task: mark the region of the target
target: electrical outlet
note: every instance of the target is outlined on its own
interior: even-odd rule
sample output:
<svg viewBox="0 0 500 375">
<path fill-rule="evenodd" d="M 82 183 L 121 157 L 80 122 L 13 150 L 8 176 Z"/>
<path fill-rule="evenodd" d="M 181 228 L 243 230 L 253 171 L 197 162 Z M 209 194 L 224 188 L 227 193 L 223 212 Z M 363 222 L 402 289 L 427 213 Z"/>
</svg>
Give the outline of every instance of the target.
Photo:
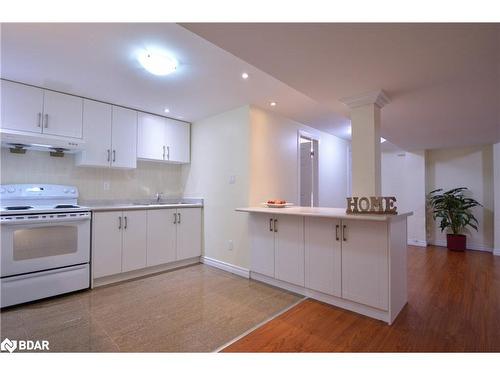
<svg viewBox="0 0 500 375">
<path fill-rule="evenodd" d="M 103 184 L 103 189 L 106 191 L 110 190 L 110 183 L 109 181 L 105 181 Z"/>
<path fill-rule="evenodd" d="M 236 177 L 235 175 L 231 175 L 229 178 L 229 184 L 235 184 L 236 182 Z"/>
<path fill-rule="evenodd" d="M 228 243 L 228 249 L 229 251 L 233 251 L 233 240 L 229 240 Z"/>
</svg>

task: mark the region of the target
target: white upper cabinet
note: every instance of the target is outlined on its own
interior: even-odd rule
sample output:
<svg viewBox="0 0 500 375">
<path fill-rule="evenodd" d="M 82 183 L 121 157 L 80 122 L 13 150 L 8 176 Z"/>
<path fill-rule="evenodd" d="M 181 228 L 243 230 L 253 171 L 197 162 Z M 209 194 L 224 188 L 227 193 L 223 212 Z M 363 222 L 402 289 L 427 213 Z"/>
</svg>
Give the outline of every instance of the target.
<svg viewBox="0 0 500 375">
<path fill-rule="evenodd" d="M 81 153 L 76 156 L 76 161 L 77 165 L 95 166 L 102 167 L 109 167 L 111 159 L 111 143 L 112 121 L 112 105 L 85 99 L 83 106 L 83 138 L 85 141 L 85 148 Z"/>
<path fill-rule="evenodd" d="M 82 138 L 83 104 L 83 99 L 79 97 L 74 96 L 51 91 L 45 90 L 44 95 L 43 132 L 45 134 L 76 138 Z"/>
<path fill-rule="evenodd" d="M 8 81 L 1 80 L 1 119 L 0 126 L 3 128 L 20 131 L 26 131 L 40 133 L 42 132 L 43 98 L 43 90 L 35 87 L 15 83 Z"/>
<path fill-rule="evenodd" d="M 190 163 L 190 124 L 154 115 L 143 113 L 139 113 L 138 124 L 138 140 L 137 157 L 142 159 L 171 162 L 176 163 Z"/>
<path fill-rule="evenodd" d="M 89 166 L 123 168 L 127 168 L 132 169 L 136 167 L 137 125 L 137 112 L 129 109 L 123 108 L 100 102 L 84 99 L 83 122 L 83 137 L 85 141 L 85 150 L 76 155 L 76 164 L 80 166 Z"/>
<path fill-rule="evenodd" d="M 136 168 L 137 152 L 137 111 L 115 106 L 113 106 L 112 115 L 112 145 L 111 166 L 118 168 Z"/>
</svg>

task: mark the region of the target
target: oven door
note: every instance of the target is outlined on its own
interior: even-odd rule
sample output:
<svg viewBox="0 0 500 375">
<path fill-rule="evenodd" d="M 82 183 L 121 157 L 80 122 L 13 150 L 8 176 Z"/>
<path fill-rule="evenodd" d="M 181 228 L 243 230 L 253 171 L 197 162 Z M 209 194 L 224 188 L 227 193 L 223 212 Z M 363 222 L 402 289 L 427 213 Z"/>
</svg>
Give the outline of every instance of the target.
<svg viewBox="0 0 500 375">
<path fill-rule="evenodd" d="M 35 215 L 20 215 L 1 218 L 1 277 L 16 275 L 80 264 L 89 263 L 90 253 L 90 212 L 77 212 L 75 213 L 43 214 Z"/>
</svg>

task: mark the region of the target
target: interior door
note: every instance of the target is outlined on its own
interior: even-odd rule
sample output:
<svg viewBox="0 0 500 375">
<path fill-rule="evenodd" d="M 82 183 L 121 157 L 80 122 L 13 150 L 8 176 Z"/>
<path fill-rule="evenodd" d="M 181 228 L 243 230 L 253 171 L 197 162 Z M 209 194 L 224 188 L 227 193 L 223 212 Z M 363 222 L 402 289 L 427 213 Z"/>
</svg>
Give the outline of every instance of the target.
<svg viewBox="0 0 500 375">
<path fill-rule="evenodd" d="M 159 209 L 155 210 L 147 210 L 147 266 L 152 266 L 166 263 L 174 261 L 177 259 L 176 252 L 176 231 L 177 213 L 176 209 Z"/>
<path fill-rule="evenodd" d="M 118 168 L 136 168 L 137 154 L 137 111 L 115 106 L 112 107 L 112 145 L 111 166 Z"/>
<path fill-rule="evenodd" d="M 139 112 L 138 115 L 137 156 L 139 158 L 153 160 L 164 160 L 164 152 L 166 128 L 166 121 L 163 117 Z"/>
<path fill-rule="evenodd" d="M 250 224 L 251 252 L 251 271 L 271 277 L 275 278 L 275 242 L 274 223 L 275 217 L 269 215 L 251 214 L 249 220 Z"/>
<path fill-rule="evenodd" d="M 342 247 L 342 297 L 353 301 L 384 310 L 388 310 L 388 255 L 387 232 L 387 223 L 363 220 L 343 220 Z"/>
<path fill-rule="evenodd" d="M 305 217 L 305 224 L 304 238 L 305 248 L 305 287 L 328 294 L 340 297 L 341 293 L 341 224 L 340 220 L 336 219 L 313 217 Z"/>
<path fill-rule="evenodd" d="M 199 256 L 201 256 L 201 208 L 177 208 L 177 260 L 187 259 Z"/>
<path fill-rule="evenodd" d="M 20 131 L 25 131 L 41 133 L 42 129 L 43 99 L 43 90 L 38 88 L 26 85 L 15 83 L 8 81 L 0 80 L 1 98 L 1 116 L 0 127 Z"/>
<path fill-rule="evenodd" d="M 121 216 L 122 212 L 102 212 L 94 213 L 92 226 L 93 230 L 92 253 L 92 263 L 93 277 L 96 278 L 120 273 L 122 269 L 122 243 Z"/>
<path fill-rule="evenodd" d="M 147 210 L 135 210 L 133 211 L 123 211 L 123 227 L 122 264 L 122 272 L 130 271 L 146 267 L 147 228 Z"/>
<path fill-rule="evenodd" d="M 47 90 L 44 90 L 44 97 L 43 133 L 53 135 L 77 138 L 82 138 L 83 114 L 83 99 L 75 96 L 60 93 Z"/>
<path fill-rule="evenodd" d="M 275 277 L 280 280 L 294 284 L 304 286 L 304 218 L 300 216 L 284 215 L 278 215 L 274 230 L 276 235 L 275 248 Z"/>
<path fill-rule="evenodd" d="M 165 145 L 168 147 L 167 152 L 167 160 L 180 163 L 189 163 L 190 159 L 190 124 L 170 119 L 166 119 L 166 124 Z"/>
<path fill-rule="evenodd" d="M 111 161 L 111 141 L 112 107 L 108 104 L 85 99 L 83 105 L 83 137 L 85 141 L 85 148 L 76 159 L 78 165 L 96 166 L 105 167 L 109 166 Z"/>
</svg>

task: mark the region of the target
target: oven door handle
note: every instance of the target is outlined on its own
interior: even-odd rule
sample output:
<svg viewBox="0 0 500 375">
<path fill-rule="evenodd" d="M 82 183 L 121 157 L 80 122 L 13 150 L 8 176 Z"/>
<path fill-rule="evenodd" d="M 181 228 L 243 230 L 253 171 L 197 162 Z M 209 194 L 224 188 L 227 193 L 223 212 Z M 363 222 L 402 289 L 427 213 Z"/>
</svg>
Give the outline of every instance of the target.
<svg viewBox="0 0 500 375">
<path fill-rule="evenodd" d="M 2 220 L 1 223 L 2 226 L 26 225 L 39 224 L 53 224 L 55 225 L 61 223 L 68 223 L 75 222 L 86 221 L 90 220 L 90 215 L 87 216 L 73 217 L 56 218 L 58 217 L 52 218 L 33 219 L 11 220 Z"/>
</svg>

